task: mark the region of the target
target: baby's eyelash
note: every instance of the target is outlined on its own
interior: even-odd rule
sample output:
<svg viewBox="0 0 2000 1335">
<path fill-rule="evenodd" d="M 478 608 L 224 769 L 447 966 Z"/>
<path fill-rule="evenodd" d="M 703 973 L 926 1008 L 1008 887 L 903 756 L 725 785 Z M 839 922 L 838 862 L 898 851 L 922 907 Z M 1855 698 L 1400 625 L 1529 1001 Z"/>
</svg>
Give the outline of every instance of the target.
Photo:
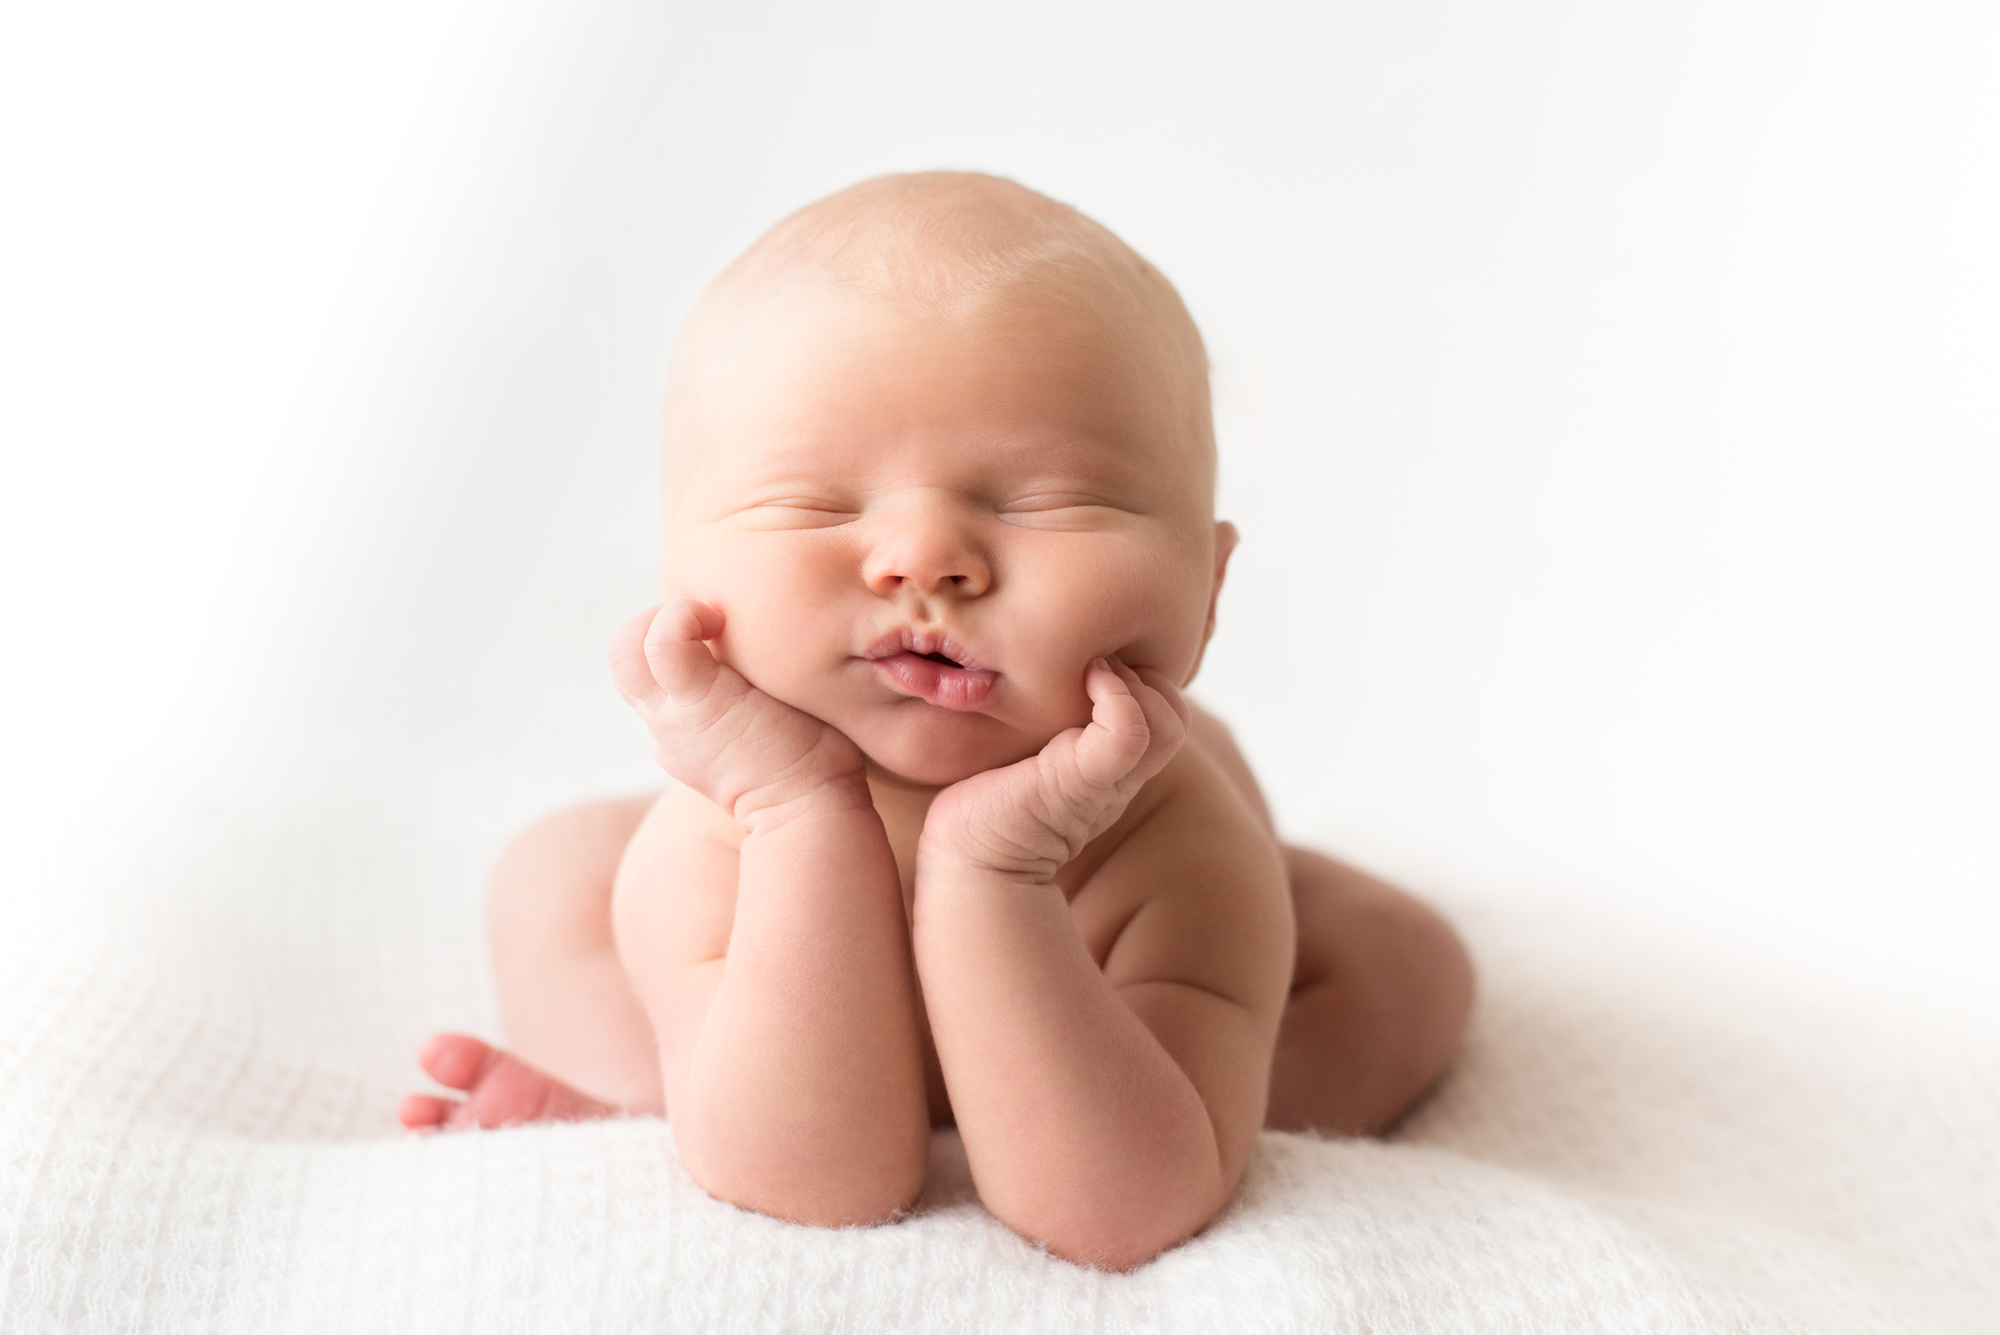
<svg viewBox="0 0 2000 1335">
<path fill-rule="evenodd" d="M 829 496 L 795 495 L 755 500 L 734 511 L 731 522 L 738 527 L 754 530 L 782 530 L 826 528 L 847 525 L 859 517 L 859 506 Z"/>
<path fill-rule="evenodd" d="M 757 503 L 757 508 L 783 508 L 809 510 L 826 513 L 845 514 L 857 513 L 857 508 L 851 504 L 820 497 L 798 496 L 768 499 Z"/>
<path fill-rule="evenodd" d="M 1017 498 L 1003 504 L 1000 508 L 1006 511 L 1034 511 L 1107 506 L 1108 502 L 1099 497 L 1074 493 L 1041 493 Z"/>
</svg>

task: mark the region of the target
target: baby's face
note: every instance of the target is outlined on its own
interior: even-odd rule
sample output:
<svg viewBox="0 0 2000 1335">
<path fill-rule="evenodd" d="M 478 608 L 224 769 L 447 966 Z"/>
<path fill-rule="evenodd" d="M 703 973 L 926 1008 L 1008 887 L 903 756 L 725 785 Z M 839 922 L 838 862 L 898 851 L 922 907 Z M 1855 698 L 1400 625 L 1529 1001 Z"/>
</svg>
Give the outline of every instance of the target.
<svg viewBox="0 0 2000 1335">
<path fill-rule="evenodd" d="M 812 291 L 777 310 L 765 305 L 736 316 L 726 353 L 707 359 L 670 404 L 677 485 L 671 507 L 663 593 L 712 603 L 727 620 L 714 652 L 762 690 L 841 729 L 881 769 L 922 784 L 943 784 L 1035 754 L 1051 737 L 1090 718 L 1082 678 L 1091 659 L 1111 655 L 1185 683 L 1201 656 L 1232 531 L 1213 522 L 1209 465 L 1173 395 L 1163 391 L 1159 356 L 1093 311 L 1019 294 L 977 316 L 949 318 L 849 295 Z"/>
</svg>

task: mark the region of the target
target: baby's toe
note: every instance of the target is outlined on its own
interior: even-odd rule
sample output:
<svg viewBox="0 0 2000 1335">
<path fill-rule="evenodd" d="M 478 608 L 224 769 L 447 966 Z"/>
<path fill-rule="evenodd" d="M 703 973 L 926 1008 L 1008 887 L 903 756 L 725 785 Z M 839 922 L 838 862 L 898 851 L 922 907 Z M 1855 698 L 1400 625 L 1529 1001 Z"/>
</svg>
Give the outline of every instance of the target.
<svg viewBox="0 0 2000 1335">
<path fill-rule="evenodd" d="M 445 1087 L 464 1090 L 471 1089 L 495 1054 L 490 1046 L 479 1039 L 459 1034 L 441 1033 L 432 1036 L 420 1050 L 420 1064 L 426 1073 Z"/>
<path fill-rule="evenodd" d="M 398 1111 L 399 1120 L 405 1128 L 415 1131 L 430 1131 L 444 1125 L 458 1106 L 457 1101 L 427 1095 L 413 1094 L 403 1100 Z"/>
</svg>

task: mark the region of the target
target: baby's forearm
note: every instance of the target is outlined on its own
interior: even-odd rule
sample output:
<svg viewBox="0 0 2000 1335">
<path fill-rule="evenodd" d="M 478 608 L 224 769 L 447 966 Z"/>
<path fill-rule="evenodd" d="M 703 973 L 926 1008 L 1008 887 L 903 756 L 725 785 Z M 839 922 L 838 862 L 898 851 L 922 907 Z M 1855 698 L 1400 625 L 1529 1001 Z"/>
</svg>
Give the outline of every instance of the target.
<svg viewBox="0 0 2000 1335">
<path fill-rule="evenodd" d="M 1195 1086 L 1139 1018 L 1121 1001 L 1087 952 L 1059 887 L 1027 884 L 985 869 L 925 862 L 920 853 L 914 943 L 934 1038 L 975 1179 L 985 1204 L 1010 1226 L 1070 1258 L 1122 1270 L 1197 1232 L 1221 1206 L 1235 1184 L 1225 1179 L 1214 1126 Z"/>
<path fill-rule="evenodd" d="M 698 1027 L 679 1041 L 663 1032 L 664 1063 L 670 1116 L 684 1164 L 711 1194 L 754 1210 L 802 1222 L 834 1225 L 877 1221 L 911 1205 L 922 1188 L 928 1145 L 928 1123 L 908 926 L 892 853 L 864 786 L 857 793 L 828 790 L 754 825 L 741 844 L 737 900 L 726 959 L 702 966 L 719 973 Z"/>
</svg>

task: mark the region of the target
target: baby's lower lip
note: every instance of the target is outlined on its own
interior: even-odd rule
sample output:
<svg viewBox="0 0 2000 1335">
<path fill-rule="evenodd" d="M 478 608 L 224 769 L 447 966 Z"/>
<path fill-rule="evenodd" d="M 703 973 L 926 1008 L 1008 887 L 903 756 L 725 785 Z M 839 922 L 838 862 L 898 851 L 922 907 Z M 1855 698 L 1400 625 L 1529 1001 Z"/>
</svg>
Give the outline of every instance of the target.
<svg viewBox="0 0 2000 1335">
<path fill-rule="evenodd" d="M 869 661 L 879 676 L 903 694 L 924 700 L 939 707 L 961 711 L 976 709 L 986 700 L 999 676 L 991 670 L 957 667 L 906 651 Z"/>
</svg>

